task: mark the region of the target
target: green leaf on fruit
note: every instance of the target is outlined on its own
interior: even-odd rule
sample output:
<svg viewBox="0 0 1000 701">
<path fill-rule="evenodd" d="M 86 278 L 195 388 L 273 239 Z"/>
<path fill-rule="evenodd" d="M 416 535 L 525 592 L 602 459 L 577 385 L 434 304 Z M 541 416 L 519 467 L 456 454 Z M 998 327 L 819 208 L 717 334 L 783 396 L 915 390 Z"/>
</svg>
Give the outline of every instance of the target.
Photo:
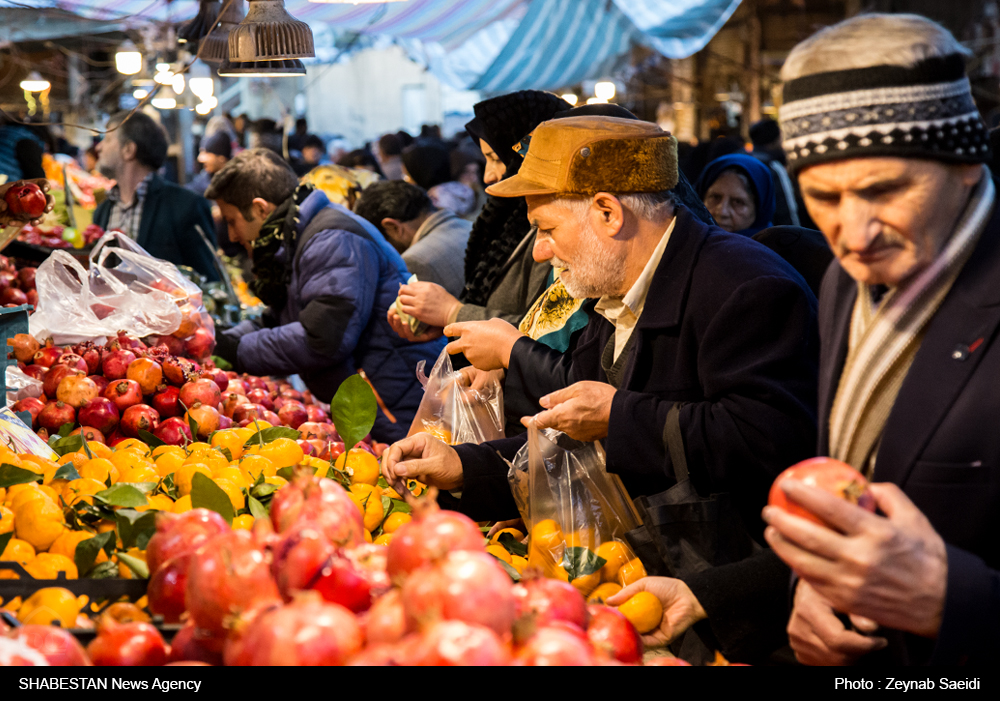
<svg viewBox="0 0 1000 701">
<path fill-rule="evenodd" d="M 332 462 L 328 470 L 327 469 L 326 477 L 337 482 L 346 488 L 350 488 L 351 480 L 350 475 L 343 471 L 335 467 L 335 466 Z"/>
<path fill-rule="evenodd" d="M 117 557 L 121 563 L 126 565 L 138 579 L 148 579 L 150 575 L 147 564 L 138 558 L 124 553 L 119 553 Z"/>
<path fill-rule="evenodd" d="M 193 439 L 197 440 L 200 427 L 197 421 L 188 413 L 187 417 L 188 423 L 191 433 Z"/>
<path fill-rule="evenodd" d="M 106 551 L 109 559 L 112 553 L 115 541 L 115 531 L 107 531 L 77 544 L 74 555 L 74 560 L 80 576 L 85 576 L 92 568 L 97 557 L 102 549 Z"/>
<path fill-rule="evenodd" d="M 0 535 L 0 554 L 3 553 L 7 545 L 13 536 L 14 534 L 13 530 L 8 532 Z"/>
<path fill-rule="evenodd" d="M 374 393 L 367 381 L 358 374 L 350 376 L 340 385 L 331 403 L 331 414 L 334 425 L 345 445 L 345 452 L 349 451 L 370 433 L 375 421 L 378 408 Z"/>
<path fill-rule="evenodd" d="M 288 427 L 276 426 L 260 430 L 256 433 L 245 443 L 244 448 L 251 448 L 254 444 L 263 445 L 272 442 L 280 438 L 289 438 L 293 440 L 298 440 L 301 436 L 301 432 Z"/>
<path fill-rule="evenodd" d="M 156 529 L 155 521 L 157 512 L 152 510 L 141 512 L 131 509 L 121 509 L 116 512 L 115 517 L 118 533 L 124 549 L 136 547 L 143 551 Z"/>
<path fill-rule="evenodd" d="M 513 566 L 499 558 L 491 554 L 505 571 L 511 578 L 515 583 L 521 581 L 521 576 Z"/>
<path fill-rule="evenodd" d="M 75 424 L 72 422 L 68 422 L 61 425 L 57 433 L 58 437 L 66 437 L 70 435 L 74 429 Z"/>
<path fill-rule="evenodd" d="M 510 533 L 503 533 L 497 540 L 498 543 L 511 553 L 522 557 L 526 557 L 528 548 L 525 544 L 519 541 Z"/>
<path fill-rule="evenodd" d="M 234 509 L 228 495 L 209 477 L 197 471 L 193 477 L 191 495 L 192 508 L 206 508 L 219 513 L 231 526 L 234 516 Z"/>
<path fill-rule="evenodd" d="M 578 578 L 592 574 L 598 571 L 608 562 L 586 547 L 574 546 L 567 546 L 564 551 L 563 558 L 561 564 L 566 571 L 570 582 Z"/>
<path fill-rule="evenodd" d="M 229 462 L 233 462 L 233 458 L 231 452 L 228 448 L 224 447 L 217 447 L 216 449 L 224 455 Z"/>
<path fill-rule="evenodd" d="M 256 519 L 264 519 L 268 517 L 268 513 L 266 509 L 260 501 L 252 496 L 249 496 L 248 503 L 250 514 Z"/>
<path fill-rule="evenodd" d="M 67 454 L 80 451 L 83 447 L 84 443 L 84 437 L 80 434 L 60 438 L 49 445 L 60 457 Z"/>
<path fill-rule="evenodd" d="M 76 480 L 81 478 L 73 463 L 70 462 L 59 467 L 54 475 L 54 480 L 64 479 L 68 481 Z"/>
<path fill-rule="evenodd" d="M 15 485 L 43 481 L 43 475 L 26 469 L 5 463 L 0 466 L 0 488 L 9 487 Z"/>
<path fill-rule="evenodd" d="M 231 363 L 225 359 L 219 356 L 212 355 L 211 358 L 212 361 L 218 369 L 225 371 L 231 371 L 234 369 Z"/>
<path fill-rule="evenodd" d="M 392 499 L 388 496 L 383 494 L 381 497 L 381 502 L 383 510 L 383 520 L 391 513 L 393 504 L 392 503 Z"/>
<path fill-rule="evenodd" d="M 145 495 L 141 490 L 130 484 L 120 483 L 95 494 L 94 498 L 109 506 L 116 507 L 125 507 L 129 508 L 133 507 L 146 505 L 148 503 Z"/>
<path fill-rule="evenodd" d="M 90 449 L 87 441 L 84 435 L 82 429 L 80 435 L 83 450 L 89 459 L 94 459 L 94 455 Z"/>
<path fill-rule="evenodd" d="M 392 507 L 389 513 L 398 512 L 406 514 L 410 514 L 412 510 L 409 504 L 402 500 L 396 499 L 391 499 Z"/>
<path fill-rule="evenodd" d="M 161 480 L 160 485 L 160 490 L 169 497 L 175 501 L 178 497 L 177 489 L 174 481 L 173 472 Z"/>
<path fill-rule="evenodd" d="M 262 483 L 253 487 L 251 493 L 251 497 L 261 498 L 269 496 L 278 489 L 278 485 L 267 483 Z"/>
<path fill-rule="evenodd" d="M 383 475 L 378 478 L 377 486 L 384 490 L 389 488 L 389 484 Z"/>
<path fill-rule="evenodd" d="M 152 433 L 143 429 L 138 429 L 138 438 L 141 440 L 152 448 L 160 447 L 167 444 Z"/>
<path fill-rule="evenodd" d="M 114 579 L 120 577 L 120 571 L 118 565 L 109 560 L 101 563 L 93 567 L 93 568 L 87 576 L 91 579 Z"/>
<path fill-rule="evenodd" d="M 294 469 L 294 466 L 289 466 L 278 469 L 276 472 L 276 475 L 283 478 L 287 481 L 291 481 Z"/>
</svg>

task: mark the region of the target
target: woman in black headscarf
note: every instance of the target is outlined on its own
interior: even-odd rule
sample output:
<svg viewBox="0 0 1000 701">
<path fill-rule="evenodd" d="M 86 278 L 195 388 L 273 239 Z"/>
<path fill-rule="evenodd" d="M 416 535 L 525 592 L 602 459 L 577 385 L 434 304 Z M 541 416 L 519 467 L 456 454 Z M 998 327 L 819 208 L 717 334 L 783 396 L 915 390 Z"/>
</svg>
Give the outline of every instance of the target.
<svg viewBox="0 0 1000 701">
<path fill-rule="evenodd" d="M 459 300 L 438 285 L 420 282 L 404 286 L 400 289 L 400 305 L 405 313 L 429 325 L 431 329 L 419 338 L 424 340 L 441 335 L 443 326 L 456 321 L 484 320 L 498 317 L 517 325 L 529 307 L 547 286 L 551 267 L 547 262 L 535 263 L 532 257 L 533 242 L 524 198 L 500 198 L 490 197 L 473 226 L 465 254 L 466 286 Z M 572 106 L 559 97 L 542 91 L 519 91 L 478 103 L 474 108 L 476 118 L 465 127 L 487 158 L 485 182 L 489 185 L 511 176 L 520 168 L 522 157 L 513 150 L 536 126 Z M 393 307 L 388 318 L 400 335 L 416 341 L 408 326 L 404 325 Z"/>
</svg>

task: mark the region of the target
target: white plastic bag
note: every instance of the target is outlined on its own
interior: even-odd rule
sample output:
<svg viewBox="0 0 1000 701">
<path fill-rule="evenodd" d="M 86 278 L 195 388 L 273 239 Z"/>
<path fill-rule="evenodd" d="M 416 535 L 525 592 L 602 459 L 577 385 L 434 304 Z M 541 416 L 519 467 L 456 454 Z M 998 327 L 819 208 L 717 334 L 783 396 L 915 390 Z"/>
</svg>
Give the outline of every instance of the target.
<svg viewBox="0 0 1000 701">
<path fill-rule="evenodd" d="M 100 343 L 124 330 L 135 336 L 172 335 L 180 339 L 188 338 L 203 326 L 214 336 L 214 325 L 203 304 L 201 290 L 181 274 L 174 264 L 154 258 L 132 240 L 117 232 L 110 232 L 99 240 L 91 253 L 89 271 L 64 251 L 54 251 L 36 272 L 36 286 L 39 297 L 38 309 L 29 319 L 30 332 L 38 339 L 52 337 L 57 346 L 91 340 Z M 118 246 L 106 245 L 114 241 Z"/>
<path fill-rule="evenodd" d="M 464 385 L 462 373 L 453 370 L 450 358 L 446 351 L 442 351 L 428 377 L 424 375 L 425 361 L 417 364 L 417 376 L 424 388 L 424 395 L 408 434 L 423 432 L 431 434 L 452 445 L 467 443 L 479 444 L 504 437 L 504 419 L 502 389 L 498 381 L 492 380 L 479 390 Z"/>
</svg>

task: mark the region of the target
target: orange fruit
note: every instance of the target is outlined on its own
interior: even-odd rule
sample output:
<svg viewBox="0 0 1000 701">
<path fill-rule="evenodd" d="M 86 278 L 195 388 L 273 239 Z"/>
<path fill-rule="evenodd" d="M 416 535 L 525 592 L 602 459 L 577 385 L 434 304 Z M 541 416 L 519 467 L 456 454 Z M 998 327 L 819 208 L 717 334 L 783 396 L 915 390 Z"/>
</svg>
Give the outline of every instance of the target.
<svg viewBox="0 0 1000 701">
<path fill-rule="evenodd" d="M 643 591 L 636 593 L 617 608 L 632 624 L 640 634 L 646 634 L 658 628 L 663 616 L 663 608 L 658 598 L 651 593 Z"/>
<path fill-rule="evenodd" d="M 94 441 L 88 441 L 88 446 L 94 457 L 109 458 L 116 451 L 105 444 Z"/>
<path fill-rule="evenodd" d="M 22 604 L 18 611 L 18 620 L 23 624 L 29 624 L 50 625 L 55 622 L 65 629 L 74 627 L 81 608 L 76 596 L 67 589 L 59 587 L 50 587 L 38 590 Z"/>
<path fill-rule="evenodd" d="M 363 529 L 364 533 L 364 536 L 367 543 L 373 543 L 373 538 L 371 532 L 366 529 Z"/>
<path fill-rule="evenodd" d="M 39 554 L 23 567 L 34 579 L 56 579 L 59 572 L 65 572 L 66 579 L 78 579 L 78 570 L 73 560 L 65 555 L 48 552 L 44 552 Z"/>
<path fill-rule="evenodd" d="M 153 449 L 150 454 L 150 459 L 155 461 L 159 458 L 165 455 L 177 455 L 186 457 L 186 453 L 183 447 L 174 445 L 161 445 Z"/>
<path fill-rule="evenodd" d="M 186 455 L 182 453 L 179 454 L 171 452 L 172 453 L 162 453 L 156 458 L 155 463 L 156 470 L 160 477 L 166 477 L 167 475 L 175 473 L 178 468 L 183 465 L 186 459 Z"/>
<path fill-rule="evenodd" d="M 588 603 L 593 604 L 604 604 L 607 599 L 621 591 L 622 586 L 614 582 L 604 582 L 594 589 L 587 598 Z"/>
<path fill-rule="evenodd" d="M 557 523 L 552 519 L 545 519 L 534 525 L 531 530 L 531 544 L 536 547 L 545 550 L 554 551 L 560 549 L 563 544 L 564 538 L 562 531 Z"/>
<path fill-rule="evenodd" d="M 235 484 L 232 480 L 224 478 L 214 478 L 215 484 L 221 488 L 229 498 L 232 504 L 234 511 L 238 511 L 245 507 L 245 499 L 240 487 Z"/>
<path fill-rule="evenodd" d="M 159 481 L 160 476 L 155 468 L 151 467 L 140 467 L 132 470 L 122 476 L 121 482 L 140 483 L 155 483 Z"/>
<path fill-rule="evenodd" d="M 118 452 L 126 450 L 133 450 L 138 452 L 144 456 L 149 456 L 151 451 L 149 446 L 141 440 L 134 438 L 127 438 L 119 443 L 114 447 L 115 452 Z"/>
<path fill-rule="evenodd" d="M 37 499 L 45 499 L 49 498 L 47 493 L 41 490 L 41 486 L 34 483 L 29 483 L 27 489 L 19 490 L 9 502 L 10 508 L 15 514 L 26 504 L 30 501 Z"/>
<path fill-rule="evenodd" d="M 243 455 L 244 449 L 243 447 L 247 439 L 243 438 L 237 429 L 224 429 L 216 432 L 211 438 L 211 445 L 216 448 L 226 448 L 230 453 L 232 459 L 237 460 Z"/>
<path fill-rule="evenodd" d="M 239 467 L 251 480 L 255 481 L 262 472 L 265 477 L 274 477 L 278 468 L 268 459 L 259 455 L 251 455 L 246 455 L 239 461 Z"/>
<path fill-rule="evenodd" d="M 526 535 L 516 528 L 505 528 L 496 532 L 490 540 L 491 543 L 498 543 L 500 538 L 504 534 L 510 534 L 515 540 L 519 542 L 524 540 L 525 536 Z"/>
<path fill-rule="evenodd" d="M 193 509 L 190 495 L 185 495 L 177 499 L 173 505 L 172 512 L 179 514 Z"/>
<path fill-rule="evenodd" d="M 512 564 L 512 559 L 511 555 L 503 546 L 494 544 L 486 546 L 486 552 L 492 555 L 498 559 L 508 564 Z"/>
<path fill-rule="evenodd" d="M 184 465 L 198 464 L 202 464 L 208 467 L 210 471 L 215 471 L 229 466 L 229 462 L 222 453 L 214 449 L 208 449 L 191 455 L 185 460 Z"/>
<path fill-rule="evenodd" d="M 119 559 L 116 554 L 112 560 L 118 565 L 119 577 L 126 579 L 133 579 L 134 575 L 130 567 Z M 140 560 L 145 563 L 146 561 L 146 551 L 133 547 L 128 550 L 125 554 Z M 143 601 L 146 597 L 142 597 L 135 604 L 141 608 L 145 608 Z"/>
<path fill-rule="evenodd" d="M 36 554 L 34 547 L 29 543 L 14 537 L 9 540 L 2 554 L 0 554 L 0 560 L 19 562 L 23 564 L 34 558 Z"/>
<path fill-rule="evenodd" d="M 381 523 L 384 516 L 384 511 L 381 501 L 381 491 L 377 486 L 364 484 L 352 484 L 349 491 L 362 513 L 364 520 L 364 526 L 367 531 L 374 531 Z"/>
<path fill-rule="evenodd" d="M 268 484 L 273 484 L 279 487 L 279 488 L 284 486 L 289 482 L 282 477 L 276 475 L 272 476 L 266 476 L 264 482 Z"/>
<path fill-rule="evenodd" d="M 254 516 L 247 514 L 234 517 L 232 525 L 232 529 L 238 529 L 251 530 L 254 523 Z"/>
<path fill-rule="evenodd" d="M 394 533 L 398 528 L 412 520 L 412 516 L 403 512 L 395 511 L 388 516 L 382 525 L 383 531 L 385 533 Z"/>
<path fill-rule="evenodd" d="M 554 578 L 570 583 L 585 597 L 589 595 L 600 583 L 600 573 L 596 572 L 578 577 L 574 579 L 570 582 L 568 574 L 562 564 L 557 564 L 554 569 Z"/>
<path fill-rule="evenodd" d="M 523 557 L 516 555 L 511 555 L 511 564 L 514 568 L 519 574 L 523 575 L 528 565 L 528 561 Z"/>
<path fill-rule="evenodd" d="M 174 483 L 180 496 L 185 496 L 190 494 L 192 487 L 192 480 L 195 472 L 200 472 L 208 477 L 212 476 L 211 469 L 203 463 L 199 462 L 189 463 L 187 462 L 174 472 Z"/>
<path fill-rule="evenodd" d="M 565 542 L 566 546 L 577 547 L 584 547 L 594 551 L 597 547 L 597 540 L 593 528 L 583 528 L 565 533 Z"/>
<path fill-rule="evenodd" d="M 384 533 L 373 540 L 374 544 L 379 545 L 384 545 L 388 546 L 394 534 L 392 533 Z"/>
<path fill-rule="evenodd" d="M 34 499 L 28 502 L 19 510 L 15 510 L 15 530 L 18 538 L 27 541 L 38 551 L 47 550 L 52 544 L 66 529 L 65 522 L 62 509 L 49 499 Z"/>
<path fill-rule="evenodd" d="M 80 542 L 92 538 L 96 535 L 87 531 L 78 531 L 66 530 L 63 534 L 59 536 L 49 549 L 48 553 L 66 556 L 72 561 L 75 560 L 76 547 Z M 107 561 L 107 556 L 103 549 L 99 551 L 95 560 L 95 564 Z"/>
<path fill-rule="evenodd" d="M 173 511 L 174 502 L 169 497 L 163 494 L 147 495 L 147 504 L 134 508 L 138 511 L 154 510 L 157 511 Z"/>
<path fill-rule="evenodd" d="M 259 448 L 258 454 L 270 460 L 277 469 L 296 465 L 300 463 L 304 457 L 304 453 L 301 447 L 293 440 L 289 438 L 279 438 Z"/>
<path fill-rule="evenodd" d="M 450 445 L 453 443 L 453 439 L 451 431 L 442 425 L 438 424 L 432 424 L 425 422 L 419 432 L 422 432 L 432 436 Z"/>
<path fill-rule="evenodd" d="M 63 456 L 57 461 L 60 466 L 68 464 L 72 464 L 77 471 L 90 459 L 85 453 L 79 452 L 69 453 Z"/>
<path fill-rule="evenodd" d="M 11 532 L 14 530 L 14 512 L 5 506 L 0 506 L 0 534 Z"/>
<path fill-rule="evenodd" d="M 106 484 L 109 478 L 112 484 L 117 483 L 120 479 L 121 472 L 118 468 L 111 460 L 104 458 L 93 458 L 77 468 L 81 477 L 94 479 Z"/>
<path fill-rule="evenodd" d="M 352 483 L 376 485 L 380 476 L 380 468 L 378 459 L 367 451 L 359 448 L 355 448 L 348 452 L 338 457 L 335 465 L 337 469 L 350 475 Z"/>
<path fill-rule="evenodd" d="M 91 478 L 82 478 L 68 482 L 63 489 L 62 498 L 66 504 L 71 506 L 82 499 L 92 504 L 93 500 L 90 496 L 106 489 L 106 485 L 102 482 Z"/>
<path fill-rule="evenodd" d="M 238 467 L 231 465 L 213 472 L 213 479 L 226 479 L 232 482 L 241 489 L 249 487 L 252 483 L 249 477 Z"/>
<path fill-rule="evenodd" d="M 602 581 L 607 582 L 612 582 L 616 581 L 617 574 L 621 567 L 635 557 L 628 546 L 621 541 L 611 540 L 603 543 L 597 548 L 596 553 L 598 556 L 606 560 L 606 562 L 601 571 Z"/>
<path fill-rule="evenodd" d="M 620 585 L 624 587 L 642 578 L 647 576 L 646 570 L 640 560 L 636 558 L 629 561 L 619 569 L 617 576 L 617 580 Z"/>
<path fill-rule="evenodd" d="M 117 468 L 120 474 L 124 474 L 132 470 L 143 467 L 150 467 L 155 463 L 141 455 L 137 451 L 125 450 L 115 452 L 108 460 Z"/>
</svg>

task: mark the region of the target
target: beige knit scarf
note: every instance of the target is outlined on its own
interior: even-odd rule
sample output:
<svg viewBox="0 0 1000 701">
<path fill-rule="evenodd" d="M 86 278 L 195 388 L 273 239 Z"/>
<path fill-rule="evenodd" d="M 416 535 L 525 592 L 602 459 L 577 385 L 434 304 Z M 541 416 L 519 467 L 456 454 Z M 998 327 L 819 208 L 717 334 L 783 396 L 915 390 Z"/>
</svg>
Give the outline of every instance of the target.
<svg viewBox="0 0 1000 701">
<path fill-rule="evenodd" d="M 830 416 L 830 455 L 853 466 L 870 477 L 874 469 L 874 460 L 884 427 L 902 384 L 920 346 L 925 328 L 947 295 L 983 232 L 994 204 L 995 188 L 989 173 L 984 167 L 984 175 L 960 219 L 956 230 L 938 257 L 923 271 L 906 283 L 887 292 L 878 310 L 874 310 L 869 287 L 860 283 L 852 316 L 848 353 Z"/>
</svg>

